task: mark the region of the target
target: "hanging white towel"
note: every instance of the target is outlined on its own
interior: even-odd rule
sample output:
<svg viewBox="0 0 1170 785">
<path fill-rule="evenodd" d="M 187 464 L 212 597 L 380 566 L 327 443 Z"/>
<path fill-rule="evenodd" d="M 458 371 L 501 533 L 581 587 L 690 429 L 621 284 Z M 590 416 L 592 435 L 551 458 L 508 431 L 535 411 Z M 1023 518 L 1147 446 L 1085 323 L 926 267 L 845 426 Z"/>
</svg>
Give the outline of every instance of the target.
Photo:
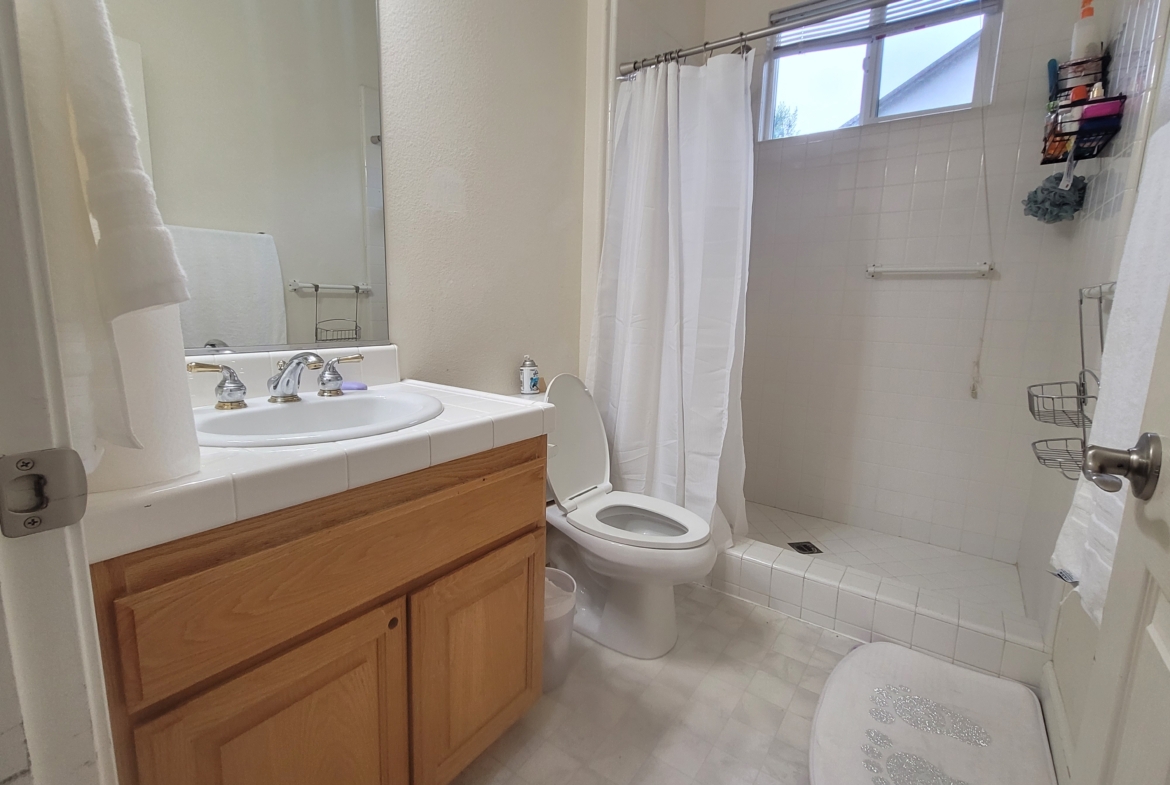
<svg viewBox="0 0 1170 785">
<path fill-rule="evenodd" d="M 189 410 L 163 413 L 175 423 L 159 423 L 148 412 L 135 418 L 127 401 L 114 320 L 145 310 L 186 300 L 185 282 L 138 153 L 135 133 L 104 3 L 99 0 L 17 0 L 20 51 L 46 255 L 49 270 L 72 442 L 90 470 L 94 469 L 106 443 L 136 449 L 149 439 L 142 434 L 166 433 L 174 462 L 159 466 L 156 460 L 140 476 L 185 473 L 198 469 L 198 451 Z M 135 379 L 134 386 L 152 385 L 164 395 L 186 382 L 176 358 L 182 348 L 160 338 L 169 332 L 140 337 L 136 332 L 119 338 L 138 361 L 150 358 L 151 379 Z M 91 217 L 101 238 L 97 243 Z"/>
<path fill-rule="evenodd" d="M 180 306 L 183 336 L 187 347 L 202 347 L 211 339 L 219 339 L 234 347 L 286 344 L 286 316 L 282 275 L 275 241 L 272 235 L 172 226 L 171 231 L 180 262 L 186 272 L 191 299 Z"/>
<path fill-rule="evenodd" d="M 1120 266 L 1101 365 L 1101 388 L 1090 436 L 1093 444 L 1116 448 L 1132 448 L 1139 436 L 1159 333 L 1170 287 L 1170 266 L 1164 258 L 1170 242 L 1170 154 L 1170 125 L 1155 132 L 1148 140 L 1137 200 Z M 1083 477 L 1079 479 L 1072 507 L 1061 530 L 1052 560 L 1052 567 L 1079 582 L 1078 589 L 1084 609 L 1100 624 L 1122 518 L 1130 493 L 1127 479 L 1118 493 L 1105 493 Z"/>
</svg>

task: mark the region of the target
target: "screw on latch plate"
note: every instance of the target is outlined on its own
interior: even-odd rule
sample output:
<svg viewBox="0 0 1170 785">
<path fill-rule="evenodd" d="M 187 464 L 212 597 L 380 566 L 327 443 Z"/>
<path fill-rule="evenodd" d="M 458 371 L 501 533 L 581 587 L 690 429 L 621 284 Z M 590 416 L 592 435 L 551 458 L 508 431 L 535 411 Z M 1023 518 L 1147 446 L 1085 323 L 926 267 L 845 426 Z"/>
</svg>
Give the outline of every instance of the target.
<svg viewBox="0 0 1170 785">
<path fill-rule="evenodd" d="M 35 463 L 32 459 L 24 458 L 17 461 L 15 465 L 18 470 L 23 471 L 28 471 L 35 467 Z"/>
<path fill-rule="evenodd" d="M 38 516 L 30 516 L 24 520 L 23 524 L 25 528 L 32 529 L 38 528 L 42 523 L 42 519 Z"/>
</svg>

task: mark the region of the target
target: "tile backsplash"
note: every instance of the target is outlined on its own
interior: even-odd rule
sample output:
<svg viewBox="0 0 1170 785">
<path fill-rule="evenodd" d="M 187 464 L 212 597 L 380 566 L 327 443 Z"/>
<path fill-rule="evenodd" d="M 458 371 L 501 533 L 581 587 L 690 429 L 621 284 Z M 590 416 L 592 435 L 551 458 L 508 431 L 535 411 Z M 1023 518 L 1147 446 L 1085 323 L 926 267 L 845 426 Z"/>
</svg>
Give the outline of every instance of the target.
<svg viewBox="0 0 1170 785">
<path fill-rule="evenodd" d="M 363 361 L 341 365 L 339 369 L 346 380 L 362 382 L 370 386 L 400 382 L 396 345 L 389 344 L 380 346 L 339 346 L 313 350 L 326 360 L 359 353 L 365 357 Z M 245 352 L 184 357 L 183 363 L 200 362 L 231 366 L 247 387 L 249 398 L 266 395 L 266 381 L 277 372 L 277 363 L 296 354 L 302 350 L 285 350 L 269 352 Z M 221 377 L 214 373 L 188 373 L 192 406 L 212 405 L 216 402 L 214 389 Z M 316 391 L 316 371 L 305 371 L 302 375 L 300 388 L 302 393 Z"/>
</svg>

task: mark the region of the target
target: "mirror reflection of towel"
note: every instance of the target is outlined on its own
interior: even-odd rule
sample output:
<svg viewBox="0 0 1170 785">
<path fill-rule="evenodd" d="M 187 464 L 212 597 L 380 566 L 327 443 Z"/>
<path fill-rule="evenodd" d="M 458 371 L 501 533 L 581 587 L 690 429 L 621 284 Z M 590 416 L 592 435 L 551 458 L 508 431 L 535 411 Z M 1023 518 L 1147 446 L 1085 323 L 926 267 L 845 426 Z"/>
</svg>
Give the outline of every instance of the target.
<svg viewBox="0 0 1170 785">
<path fill-rule="evenodd" d="M 218 339 L 233 347 L 285 344 L 287 335 L 283 280 L 275 240 L 271 235 L 174 226 L 170 226 L 179 260 L 186 274 L 191 299 L 180 306 L 183 337 L 186 347 L 203 347 L 209 340 Z"/>
</svg>

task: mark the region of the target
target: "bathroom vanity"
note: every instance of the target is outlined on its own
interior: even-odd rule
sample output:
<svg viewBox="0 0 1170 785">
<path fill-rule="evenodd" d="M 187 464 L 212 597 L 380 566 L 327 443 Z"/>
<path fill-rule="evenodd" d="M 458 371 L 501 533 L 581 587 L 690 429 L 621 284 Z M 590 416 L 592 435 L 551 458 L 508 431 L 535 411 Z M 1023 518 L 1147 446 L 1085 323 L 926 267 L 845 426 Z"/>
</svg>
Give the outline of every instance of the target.
<svg viewBox="0 0 1170 785">
<path fill-rule="evenodd" d="M 517 719 L 540 696 L 543 605 L 545 436 L 540 436 L 93 564 L 91 568 L 109 706 L 122 785 L 374 783 L 444 784 L 457 774 Z"/>
<path fill-rule="evenodd" d="M 170 484 L 92 496 L 85 528 L 110 719 L 120 785 L 178 785 L 213 782 L 225 785 L 329 785 L 357 783 L 445 785 L 502 734 L 541 695 L 546 441 L 555 410 L 547 404 L 398 379 L 394 348 L 371 349 L 358 371 L 378 389 L 413 389 L 441 399 L 444 413 L 425 423 L 379 436 L 288 449 L 203 449 L 204 471 Z M 231 360 L 241 368 L 275 358 L 239 354 Z M 199 403 L 205 378 L 192 376 L 192 398 Z M 375 362 L 387 354 L 384 373 Z"/>
</svg>

